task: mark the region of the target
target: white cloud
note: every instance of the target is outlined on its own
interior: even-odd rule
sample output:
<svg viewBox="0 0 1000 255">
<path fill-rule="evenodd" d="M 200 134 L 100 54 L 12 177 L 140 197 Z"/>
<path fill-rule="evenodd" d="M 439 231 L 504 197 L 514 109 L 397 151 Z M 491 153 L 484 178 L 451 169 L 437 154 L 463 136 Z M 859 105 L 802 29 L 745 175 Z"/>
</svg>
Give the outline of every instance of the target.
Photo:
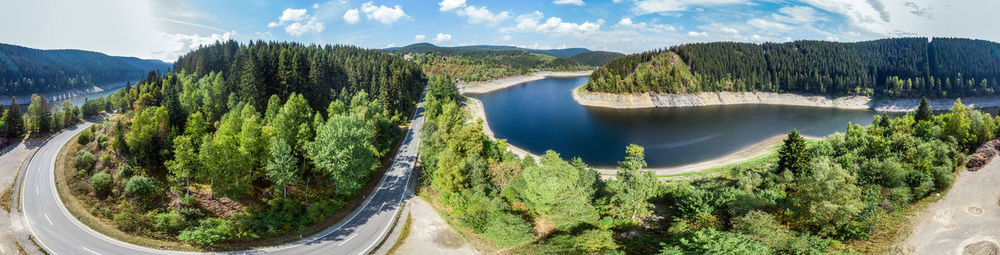
<svg viewBox="0 0 1000 255">
<path fill-rule="evenodd" d="M 582 6 L 586 4 L 581 0 L 556 0 L 552 3 L 559 5 L 573 5 Z"/>
<path fill-rule="evenodd" d="M 572 35 L 581 36 L 598 31 L 605 20 L 599 20 L 595 22 L 586 21 L 582 23 L 563 22 L 561 18 L 557 17 L 550 17 L 543 23 L 540 21 L 545 17 L 541 11 L 536 11 L 532 13 L 520 15 L 516 18 L 517 22 L 516 28 L 521 30 L 562 35 Z"/>
<path fill-rule="evenodd" d="M 351 9 L 345 12 L 343 18 L 347 23 L 351 24 L 355 24 L 359 22 L 360 21 L 360 17 L 359 10 L 355 8 L 356 9 Z"/>
<path fill-rule="evenodd" d="M 312 8 L 317 9 L 320 7 L 319 3 L 314 3 L 312 6 Z"/>
<path fill-rule="evenodd" d="M 403 10 L 400 5 L 396 5 L 392 8 L 382 5 L 376 6 L 371 2 L 367 2 L 362 5 L 361 9 L 366 15 L 369 20 L 375 20 L 381 23 L 386 24 L 391 24 L 403 18 L 408 16 Z"/>
<path fill-rule="evenodd" d="M 890 17 L 884 9 L 880 9 L 871 4 L 869 0 L 804 0 L 804 2 L 821 9 L 842 15 L 848 20 L 849 24 L 866 30 L 872 32 L 883 34 L 888 34 L 892 29 L 889 28 Z M 880 3 L 878 6 L 882 6 Z"/>
<path fill-rule="evenodd" d="M 754 18 L 747 21 L 747 25 L 748 24 L 762 30 L 769 31 L 786 31 L 791 29 L 791 26 L 781 23 L 758 18 Z"/>
<path fill-rule="evenodd" d="M 452 37 L 450 34 L 438 33 L 434 39 L 432 40 L 436 43 L 440 43 L 449 41 L 453 38 Z"/>
<path fill-rule="evenodd" d="M 640 14 L 664 12 L 683 11 L 688 9 L 693 6 L 715 6 L 733 4 L 741 4 L 748 3 L 748 0 L 637 0 L 635 8 L 636 6 L 635 12 Z"/>
<path fill-rule="evenodd" d="M 721 31 L 725 33 L 734 35 L 739 34 L 739 30 L 736 29 L 731 27 L 720 27 L 720 31 Z"/>
<path fill-rule="evenodd" d="M 226 41 L 236 37 L 236 31 L 221 33 L 216 33 L 205 36 L 202 36 L 194 34 L 176 34 L 162 33 L 162 38 L 167 44 L 165 50 L 161 52 L 157 57 L 165 61 L 174 61 L 181 55 L 197 49 L 202 46 L 212 44 L 218 41 Z"/>
<path fill-rule="evenodd" d="M 504 35 L 502 38 L 502 40 L 506 41 L 510 41 L 512 39 L 511 35 Z"/>
<path fill-rule="evenodd" d="M 467 16 L 470 24 L 477 24 L 482 23 L 495 24 L 504 20 L 511 18 L 510 12 L 504 11 L 497 13 L 493 13 L 486 8 L 488 7 L 478 7 L 469 5 L 463 9 L 459 9 L 456 13 L 461 16 Z"/>
<path fill-rule="evenodd" d="M 819 19 L 816 14 L 816 10 L 812 8 L 804 6 L 791 6 L 787 7 L 783 7 L 778 10 L 779 14 L 773 14 L 772 17 L 777 21 L 788 23 L 796 24 L 809 24 L 814 22 Z"/>
<path fill-rule="evenodd" d="M 426 36 L 422 34 L 419 34 L 414 36 L 414 41 L 416 41 L 420 42 L 425 40 L 426 38 Z"/>
<path fill-rule="evenodd" d="M 293 21 L 299 21 L 303 20 L 306 16 L 307 9 L 294 9 L 288 8 L 283 11 L 281 16 L 279 17 L 278 22 L 270 22 L 267 27 L 277 27 L 283 25 L 288 22 Z"/>
<path fill-rule="evenodd" d="M 289 8 L 284 10 L 278 20 L 278 22 L 270 22 L 267 27 L 271 28 L 286 25 L 284 29 L 288 34 L 297 37 L 309 32 L 322 32 L 325 28 L 322 22 L 317 21 L 317 18 L 308 14 L 306 9 L 293 9 Z"/>
<path fill-rule="evenodd" d="M 628 17 L 623 17 L 615 26 L 631 29 L 636 29 L 648 32 L 657 32 L 672 31 L 676 31 L 676 28 L 674 26 L 662 24 L 652 24 L 644 22 L 635 23 Z"/>
<path fill-rule="evenodd" d="M 465 6 L 465 0 L 443 0 L 437 4 L 440 6 L 439 10 L 443 12 L 449 11 L 455 9 Z"/>
<path fill-rule="evenodd" d="M 708 33 L 703 31 L 702 32 L 690 31 L 687 35 L 691 37 L 707 37 L 708 35 Z"/>
<path fill-rule="evenodd" d="M 287 25 L 284 30 L 289 34 L 296 37 L 300 36 L 306 33 L 314 32 L 318 33 L 323 31 L 325 27 L 322 22 L 317 22 L 317 17 L 311 17 L 308 22 L 304 23 L 297 22 Z"/>
</svg>

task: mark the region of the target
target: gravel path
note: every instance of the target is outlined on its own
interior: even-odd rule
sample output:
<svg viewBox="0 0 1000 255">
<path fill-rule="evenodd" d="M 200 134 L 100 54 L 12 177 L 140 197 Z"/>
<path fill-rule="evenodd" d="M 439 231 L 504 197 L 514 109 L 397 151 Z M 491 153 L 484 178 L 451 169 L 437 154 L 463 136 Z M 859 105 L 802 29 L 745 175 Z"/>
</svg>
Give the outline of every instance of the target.
<svg viewBox="0 0 1000 255">
<path fill-rule="evenodd" d="M 997 246 L 1000 242 L 1000 207 L 998 201 L 1000 194 L 1000 160 L 994 160 L 978 171 L 973 172 L 964 171 L 959 174 L 952 188 L 945 197 L 919 215 L 920 222 L 903 244 L 903 254 L 997 254 Z"/>
<path fill-rule="evenodd" d="M 463 237 L 450 229 L 448 224 L 444 220 L 423 198 L 415 197 L 412 201 L 411 212 L 410 233 L 398 248 L 394 254 L 402 255 L 417 254 L 457 255 L 462 254 L 480 254 L 477 251 L 464 241 Z"/>
</svg>

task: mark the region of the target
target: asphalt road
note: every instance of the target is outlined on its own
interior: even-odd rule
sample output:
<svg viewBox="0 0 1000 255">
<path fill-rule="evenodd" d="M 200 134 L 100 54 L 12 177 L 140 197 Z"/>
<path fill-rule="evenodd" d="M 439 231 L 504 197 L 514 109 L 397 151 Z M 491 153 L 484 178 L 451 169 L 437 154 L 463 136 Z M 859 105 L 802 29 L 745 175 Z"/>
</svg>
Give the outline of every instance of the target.
<svg viewBox="0 0 1000 255">
<path fill-rule="evenodd" d="M 401 204 L 412 196 L 409 180 L 416 161 L 419 144 L 419 134 L 424 122 L 422 103 L 420 104 L 391 165 L 372 193 L 368 194 L 362 205 L 338 223 L 312 236 L 282 245 L 242 251 L 220 252 L 231 254 L 367 254 L 377 247 L 390 230 Z M 21 200 L 28 229 L 42 247 L 51 254 L 191 254 L 196 253 L 153 249 L 120 241 L 96 232 L 80 222 L 68 212 L 58 196 L 53 176 L 53 170 L 58 152 L 73 136 L 93 124 L 88 122 L 61 132 L 40 148 L 34 158 L 30 161 L 22 187 Z"/>
</svg>

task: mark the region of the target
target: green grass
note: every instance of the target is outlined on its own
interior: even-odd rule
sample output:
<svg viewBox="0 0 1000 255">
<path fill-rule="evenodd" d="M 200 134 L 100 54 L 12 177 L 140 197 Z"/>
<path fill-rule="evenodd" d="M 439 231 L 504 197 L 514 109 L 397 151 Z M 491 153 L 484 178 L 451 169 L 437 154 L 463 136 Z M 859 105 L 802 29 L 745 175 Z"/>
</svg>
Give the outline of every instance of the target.
<svg viewBox="0 0 1000 255">
<path fill-rule="evenodd" d="M 677 174 L 667 175 L 658 175 L 657 178 L 697 177 L 702 177 L 709 176 L 730 171 L 737 168 L 766 168 L 778 161 L 778 155 L 775 147 L 771 151 L 766 154 L 758 156 L 748 160 L 711 168 L 703 170 Z"/>
</svg>

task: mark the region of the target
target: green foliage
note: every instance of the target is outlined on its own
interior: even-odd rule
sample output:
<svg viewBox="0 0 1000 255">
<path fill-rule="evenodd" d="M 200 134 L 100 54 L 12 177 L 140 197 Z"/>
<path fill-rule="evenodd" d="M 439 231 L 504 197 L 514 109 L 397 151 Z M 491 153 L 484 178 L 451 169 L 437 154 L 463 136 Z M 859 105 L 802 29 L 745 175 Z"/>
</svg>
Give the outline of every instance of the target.
<svg viewBox="0 0 1000 255">
<path fill-rule="evenodd" d="M 266 169 L 268 177 L 275 182 L 275 190 L 281 190 L 283 197 L 287 198 L 287 187 L 293 185 L 299 181 L 299 175 L 297 165 L 299 160 L 292 155 L 292 148 L 281 138 L 276 137 L 272 139 L 270 147 L 270 158 L 267 164 Z"/>
<path fill-rule="evenodd" d="M 77 152 L 74 161 L 74 165 L 78 170 L 89 171 L 93 168 L 97 160 L 96 156 L 90 152 L 86 150 L 81 150 Z"/>
<path fill-rule="evenodd" d="M 78 136 L 77 141 L 77 143 L 81 145 L 85 145 L 93 141 L 93 132 L 92 134 L 89 130 L 85 130 Z"/>
<path fill-rule="evenodd" d="M 744 235 L 730 232 L 719 231 L 711 228 L 707 228 L 691 233 L 691 235 L 680 239 L 679 243 L 685 252 L 691 254 L 773 254 L 773 251 L 768 247 Z"/>
<path fill-rule="evenodd" d="M 926 97 L 922 97 L 919 105 L 916 112 L 915 117 L 914 117 L 916 121 L 931 121 L 933 117 L 933 113 L 927 101 L 926 102 Z"/>
<path fill-rule="evenodd" d="M 197 226 L 186 228 L 177 235 L 178 240 L 185 242 L 206 246 L 209 246 L 217 242 L 229 239 L 236 230 L 231 221 L 222 219 L 209 218 L 201 220 Z"/>
<path fill-rule="evenodd" d="M 797 130 L 792 130 L 783 142 L 783 144 L 779 150 L 778 173 L 782 173 L 789 170 L 792 174 L 796 174 L 804 172 L 808 167 L 810 160 L 810 153 L 807 151 L 805 139 L 801 136 Z"/>
<path fill-rule="evenodd" d="M 142 166 L 147 169 L 163 169 L 162 150 L 167 149 L 167 140 L 169 132 L 168 113 L 166 108 L 152 106 L 133 116 L 131 130 L 125 139 L 128 146 L 128 151 L 133 158 Z"/>
<path fill-rule="evenodd" d="M 185 217 L 176 211 L 171 211 L 166 213 L 160 213 L 155 215 L 154 220 L 156 228 L 162 231 L 169 233 L 176 233 L 182 229 L 186 228 L 187 224 Z"/>
<path fill-rule="evenodd" d="M 371 124 L 358 114 L 339 114 L 330 117 L 324 125 L 317 128 L 316 140 L 308 146 L 308 155 L 315 164 L 317 169 L 336 182 L 336 193 L 345 196 L 351 196 L 358 193 L 373 169 L 377 167 L 378 161 L 372 144 L 375 138 L 375 132 Z"/>
<path fill-rule="evenodd" d="M 28 108 L 28 118 L 27 123 L 30 130 L 34 132 L 38 132 L 42 133 L 51 131 L 51 116 L 49 104 L 45 97 L 33 94 L 31 98 L 31 102 Z"/>
<path fill-rule="evenodd" d="M 26 131 L 25 124 L 23 120 L 24 119 L 18 105 L 16 97 L 12 97 L 11 101 L 10 108 L 3 112 L 3 125 L 0 129 L 4 131 L 1 135 L 6 138 L 10 138 L 19 140 L 23 135 Z"/>
<path fill-rule="evenodd" d="M 125 192 L 132 195 L 139 197 L 146 197 L 155 193 L 159 188 L 159 184 L 156 180 L 143 176 L 136 176 L 129 178 L 125 186 Z"/>
<path fill-rule="evenodd" d="M 581 223 L 595 223 L 599 217 L 597 210 L 592 203 L 594 179 L 585 178 L 593 169 L 580 169 L 561 159 L 558 154 L 553 151 L 547 151 L 539 160 L 539 165 L 525 168 L 518 180 L 524 182 L 524 189 L 520 191 L 520 195 L 530 209 L 552 223 L 558 229 L 564 229 L 573 227 Z"/>
<path fill-rule="evenodd" d="M 625 56 L 623 54 L 615 52 L 597 51 L 592 51 L 590 52 L 581 53 L 571 57 L 574 60 L 583 65 L 597 67 L 602 66 L 607 63 L 619 57 Z"/>
<path fill-rule="evenodd" d="M 104 172 L 95 174 L 91 178 L 91 184 L 97 196 L 101 197 L 105 197 L 110 193 L 112 186 L 113 182 L 110 175 Z"/>
<path fill-rule="evenodd" d="M 501 246 L 507 247 L 511 247 L 523 244 L 534 240 L 535 238 L 531 231 L 532 229 L 530 224 L 517 215 L 505 212 L 493 212 L 489 220 L 484 227 L 483 237 Z"/>
<path fill-rule="evenodd" d="M 653 205 L 648 201 L 656 195 L 660 184 L 656 179 L 652 172 L 642 170 L 646 165 L 643 152 L 643 148 L 634 144 L 630 144 L 626 149 L 626 156 L 624 161 L 619 162 L 618 172 L 615 179 L 607 182 L 607 190 L 610 195 L 609 202 L 606 208 L 608 214 L 614 217 L 618 220 L 626 222 L 633 225 L 637 225 L 645 218 L 652 215 L 652 210 Z"/>
</svg>

